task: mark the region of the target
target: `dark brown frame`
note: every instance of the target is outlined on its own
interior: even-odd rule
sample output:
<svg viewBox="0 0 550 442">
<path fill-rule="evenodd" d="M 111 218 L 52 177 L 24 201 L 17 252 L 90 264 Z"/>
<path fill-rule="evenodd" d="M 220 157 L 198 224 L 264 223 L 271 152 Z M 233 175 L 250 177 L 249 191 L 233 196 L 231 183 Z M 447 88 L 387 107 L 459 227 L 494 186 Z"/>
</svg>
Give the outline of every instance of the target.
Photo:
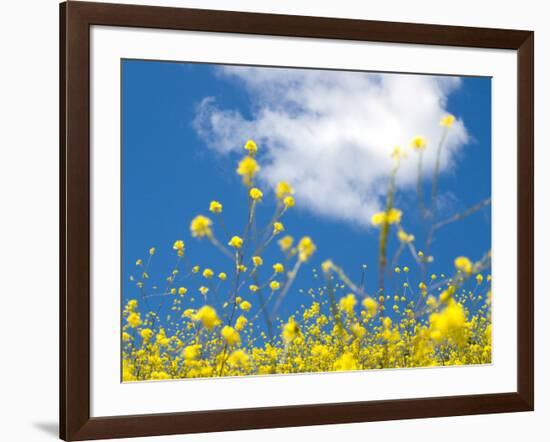
<svg viewBox="0 0 550 442">
<path fill-rule="evenodd" d="M 534 409 L 534 87 L 534 32 L 524 31 L 294 16 L 97 3 L 72 1 L 60 4 L 60 437 L 65 440 L 79 440 L 313 425 L 523 411 Z M 518 232 L 518 285 L 517 289 L 518 321 L 518 342 L 517 392 L 461 396 L 276 407 L 90 418 L 90 264 L 89 75 L 90 25 L 170 29 L 284 36 L 507 49 L 516 50 L 518 55 Z"/>
</svg>

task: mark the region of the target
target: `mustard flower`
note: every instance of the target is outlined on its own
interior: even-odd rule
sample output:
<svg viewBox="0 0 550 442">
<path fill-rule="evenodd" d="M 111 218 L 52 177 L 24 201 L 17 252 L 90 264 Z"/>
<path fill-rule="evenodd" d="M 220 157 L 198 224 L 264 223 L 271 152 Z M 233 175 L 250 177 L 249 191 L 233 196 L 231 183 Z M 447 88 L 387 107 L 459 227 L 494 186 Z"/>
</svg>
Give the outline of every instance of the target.
<svg viewBox="0 0 550 442">
<path fill-rule="evenodd" d="M 299 257 L 300 261 L 305 262 L 312 256 L 316 249 L 315 244 L 309 236 L 304 236 L 298 244 L 298 249 Z"/>
<path fill-rule="evenodd" d="M 348 352 L 344 352 L 333 364 L 333 369 L 337 371 L 347 371 L 356 370 L 358 367 L 357 362 L 354 357 L 352 353 Z"/>
<path fill-rule="evenodd" d="M 289 343 L 296 339 L 300 334 L 300 329 L 298 325 L 295 321 L 293 317 L 290 317 L 287 323 L 283 326 L 283 330 L 282 335 L 284 342 L 288 344 Z"/>
<path fill-rule="evenodd" d="M 283 200 L 283 203 L 286 208 L 290 208 L 295 206 L 295 201 L 294 197 L 290 196 L 286 196 Z"/>
<path fill-rule="evenodd" d="M 127 321 L 128 325 L 132 328 L 135 328 L 142 324 L 141 318 L 139 313 L 133 312 L 127 317 Z"/>
<path fill-rule="evenodd" d="M 455 265 L 456 269 L 468 275 L 472 273 L 473 269 L 473 265 L 471 261 L 466 257 L 462 256 L 455 258 Z"/>
<path fill-rule="evenodd" d="M 208 293 L 209 289 L 208 287 L 202 286 L 200 288 L 199 286 L 199 291 L 202 295 L 206 295 Z"/>
<path fill-rule="evenodd" d="M 277 273 L 282 273 L 284 272 L 284 268 L 283 264 L 279 263 L 276 263 L 272 266 L 276 274 Z"/>
<path fill-rule="evenodd" d="M 415 136 L 411 141 L 411 146 L 414 150 L 419 151 L 423 151 L 426 147 L 427 143 L 425 138 L 421 136 Z"/>
<path fill-rule="evenodd" d="M 237 174 L 243 177 L 243 181 L 247 186 L 251 184 L 254 177 L 258 172 L 260 170 L 260 166 L 258 164 L 255 159 L 250 156 L 247 156 L 239 162 L 237 170 Z"/>
<path fill-rule="evenodd" d="M 195 360 L 199 357 L 201 349 L 201 345 L 199 344 L 193 344 L 188 346 L 187 345 L 184 349 L 183 354 L 185 360 L 188 361 Z"/>
<path fill-rule="evenodd" d="M 322 270 L 324 273 L 328 273 L 333 267 L 333 262 L 330 260 L 325 260 L 321 265 Z"/>
<path fill-rule="evenodd" d="M 387 221 L 389 224 L 393 224 L 398 223 L 401 221 L 402 214 L 401 210 L 393 208 L 387 212 Z"/>
<path fill-rule="evenodd" d="M 220 272 L 218 276 L 219 279 L 223 281 L 225 281 L 227 278 L 227 274 L 224 272 Z"/>
<path fill-rule="evenodd" d="M 357 323 L 354 323 L 350 328 L 350 329 L 352 333 L 356 338 L 360 339 L 365 336 L 366 332 L 366 328 Z"/>
<path fill-rule="evenodd" d="M 257 146 L 257 144 L 251 139 L 249 139 L 245 144 L 244 149 L 252 156 L 256 154 L 258 149 Z"/>
<path fill-rule="evenodd" d="M 344 311 L 348 316 L 352 316 L 354 313 L 354 308 L 357 302 L 354 294 L 351 294 L 351 293 L 346 296 L 340 299 L 339 304 L 340 310 Z"/>
<path fill-rule="evenodd" d="M 181 295 L 185 295 L 187 293 L 187 289 L 184 287 L 179 287 L 178 290 L 178 294 Z"/>
<path fill-rule="evenodd" d="M 453 115 L 449 114 L 441 118 L 440 123 L 441 126 L 448 128 L 452 127 L 455 121 L 455 117 Z"/>
<path fill-rule="evenodd" d="M 407 234 L 403 229 L 399 229 L 397 233 L 398 239 L 403 243 L 410 243 L 414 241 L 415 237 L 415 236 L 411 234 Z"/>
<path fill-rule="evenodd" d="M 149 254 L 152 255 L 154 255 L 156 250 L 155 247 L 151 247 L 149 250 Z"/>
<path fill-rule="evenodd" d="M 460 339 L 460 333 L 464 328 L 466 321 L 465 313 L 462 305 L 452 300 L 449 304 L 442 312 L 431 314 L 429 319 L 430 327 L 430 337 L 435 340 L 441 340 L 447 338 Z"/>
<path fill-rule="evenodd" d="M 192 236 L 200 238 L 205 236 L 208 237 L 212 236 L 212 231 L 211 229 L 212 221 L 208 218 L 202 215 L 198 215 L 191 221 L 190 228 Z"/>
<path fill-rule="evenodd" d="M 276 235 L 281 232 L 284 231 L 284 225 L 280 222 L 274 222 L 273 225 L 273 235 Z"/>
<path fill-rule="evenodd" d="M 246 301 L 242 301 L 239 305 L 240 309 L 244 311 L 248 311 L 250 310 L 252 306 L 250 302 Z"/>
<path fill-rule="evenodd" d="M 370 297 L 366 297 L 362 302 L 362 304 L 370 315 L 372 316 L 376 314 L 378 308 L 378 304 L 377 301 Z"/>
<path fill-rule="evenodd" d="M 212 306 L 205 305 L 199 309 L 197 313 L 193 316 L 193 320 L 200 321 L 205 328 L 210 331 L 215 327 L 221 323 L 220 319 L 218 318 L 216 310 Z"/>
<path fill-rule="evenodd" d="M 257 267 L 261 266 L 263 263 L 263 259 L 259 256 L 253 256 L 252 259 L 254 266 Z"/>
<path fill-rule="evenodd" d="M 200 270 L 200 266 L 197 265 L 192 268 L 192 273 L 196 273 L 195 274 L 199 272 Z"/>
<path fill-rule="evenodd" d="M 292 247 L 294 240 L 292 236 L 288 235 L 286 235 L 278 241 L 278 243 L 282 251 L 288 251 Z"/>
<path fill-rule="evenodd" d="M 141 330 L 140 334 L 142 338 L 146 341 L 148 341 L 152 338 L 153 334 L 153 331 L 150 329 L 148 328 L 144 328 L 146 329 Z"/>
<path fill-rule="evenodd" d="M 235 367 L 241 367 L 245 368 L 248 366 L 249 362 L 249 357 L 245 351 L 241 349 L 232 352 L 230 356 L 229 356 L 227 360 L 229 365 Z"/>
<path fill-rule="evenodd" d="M 263 196 L 263 192 L 259 189 L 255 187 L 251 189 L 250 188 L 249 194 L 250 198 L 254 201 L 259 201 L 261 200 Z"/>
<path fill-rule="evenodd" d="M 207 279 L 211 279 L 213 277 L 214 273 L 210 268 L 205 268 L 203 271 L 203 277 Z"/>
<path fill-rule="evenodd" d="M 221 331 L 221 334 L 224 339 L 228 345 L 233 346 L 238 345 L 240 342 L 240 336 L 239 334 L 233 327 L 229 326 L 224 326 Z"/>
<path fill-rule="evenodd" d="M 249 290 L 254 293 L 258 291 L 259 289 L 260 288 L 256 285 L 252 284 L 253 285 L 249 285 Z"/>
<path fill-rule="evenodd" d="M 481 274 L 477 274 L 476 276 L 476 280 L 478 284 L 481 284 L 483 281 L 483 275 Z"/>
<path fill-rule="evenodd" d="M 223 207 L 221 203 L 215 200 L 214 200 L 210 202 L 209 209 L 210 212 L 217 214 L 221 213 L 223 209 Z"/>
<path fill-rule="evenodd" d="M 281 200 L 288 196 L 292 195 L 294 192 L 294 190 L 290 184 L 284 181 L 282 181 L 277 184 L 275 191 L 276 195 L 277 198 Z"/>
<path fill-rule="evenodd" d="M 235 249 L 239 249 L 242 247 L 243 243 L 243 239 L 238 236 L 233 236 L 229 242 L 228 241 L 228 245 L 235 248 Z"/>
<path fill-rule="evenodd" d="M 248 322 L 247 318 L 241 315 L 241 316 L 238 317 L 235 324 L 235 329 L 238 331 L 242 331 Z"/>
<path fill-rule="evenodd" d="M 269 286 L 273 292 L 279 289 L 280 287 L 280 283 L 277 281 L 271 281 L 269 285 Z"/>
</svg>

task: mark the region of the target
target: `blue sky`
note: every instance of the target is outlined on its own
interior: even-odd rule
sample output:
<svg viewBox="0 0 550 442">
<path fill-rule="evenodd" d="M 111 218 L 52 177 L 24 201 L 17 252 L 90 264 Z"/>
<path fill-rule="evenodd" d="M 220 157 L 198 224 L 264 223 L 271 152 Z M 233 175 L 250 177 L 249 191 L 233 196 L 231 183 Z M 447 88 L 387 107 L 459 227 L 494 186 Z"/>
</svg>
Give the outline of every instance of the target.
<svg viewBox="0 0 550 442">
<path fill-rule="evenodd" d="M 188 263 L 231 273 L 231 263 L 205 240 L 190 238 L 189 223 L 199 213 L 207 215 L 209 202 L 214 199 L 224 204 L 224 221 L 231 233 L 242 234 L 247 208 L 246 191 L 235 172 L 236 166 L 243 153 L 240 149 L 248 137 L 258 136 L 260 149 L 266 150 L 259 160 L 265 162 L 266 182 L 265 197 L 258 210 L 259 224 L 266 223 L 274 209 L 274 195 L 266 188 L 284 167 L 275 167 L 281 153 L 295 154 L 296 144 L 285 145 L 285 137 L 275 132 L 263 140 L 257 130 L 268 126 L 262 118 L 262 109 L 277 109 L 286 119 L 283 123 L 301 118 L 300 109 L 285 109 L 286 101 L 266 103 L 275 96 L 262 92 L 266 85 L 277 84 L 276 77 L 285 73 L 277 68 L 266 68 L 265 83 L 256 84 L 256 73 L 245 78 L 239 73 L 225 73 L 213 65 L 130 60 L 122 60 L 122 302 L 139 296 L 139 291 L 129 277 L 137 274 L 135 264 L 138 258 L 147 259 L 149 247 L 157 249 L 150 268 L 150 283 L 162 287 L 175 262 L 172 244 L 179 239 L 185 240 Z M 359 281 L 362 263 L 368 265 L 365 287 L 370 293 L 377 290 L 378 231 L 352 219 L 356 203 L 366 213 L 381 202 L 379 190 L 360 201 L 338 207 L 338 187 L 335 181 L 328 190 L 313 194 L 297 190 L 297 206 L 284 215 L 285 232 L 297 238 L 310 235 L 317 245 L 317 252 L 301 271 L 281 310 L 282 317 L 291 314 L 301 303 L 308 304 L 311 300 L 297 289 L 320 286 L 321 281 L 314 278 L 311 271 L 328 258 L 341 265 L 354 280 Z M 439 182 L 440 208 L 436 220 L 444 219 L 475 204 L 491 195 L 491 83 L 490 78 L 461 78 L 459 86 L 443 87 L 445 98 L 444 109 L 457 117 L 465 132 L 451 140 L 454 144 Z M 451 274 L 455 257 L 461 254 L 477 260 L 491 247 L 490 208 L 485 209 L 441 230 L 431 250 L 435 260 L 430 272 Z M 414 152 L 410 151 L 406 160 L 410 163 L 398 190 L 396 204 L 405 213 L 407 230 L 415 234 L 421 243 L 423 238 L 416 202 L 416 189 L 405 175 L 416 168 Z M 282 259 L 277 247 L 273 245 L 264 257 L 266 265 L 261 277 L 268 278 L 272 263 Z M 200 305 L 199 278 L 180 281 L 196 300 L 195 306 Z M 204 133 L 212 128 L 212 116 L 225 116 L 232 120 L 216 133 Z M 207 109 L 208 124 L 197 120 L 208 96 L 216 107 Z M 383 175 L 371 181 L 373 188 L 383 189 L 386 181 Z M 398 264 L 415 268 L 412 258 L 405 253 Z M 287 91 L 295 85 L 305 91 L 308 84 L 292 82 L 280 85 Z M 364 174 L 383 173 L 382 166 L 372 165 Z M 424 110 L 421 102 L 416 111 L 409 114 L 417 120 Z M 213 229 L 223 242 L 228 241 L 216 224 Z M 158 306 L 159 298 L 150 298 L 151 305 Z M 228 135 L 227 129 L 235 129 L 235 139 Z M 320 145 L 331 147 L 330 141 L 319 140 Z M 394 141 L 388 139 L 388 158 Z M 425 193 L 429 193 L 430 183 L 425 179 Z M 340 118 L 348 118 L 349 114 L 334 113 Z M 320 149 L 313 157 L 324 155 Z M 433 132 L 440 130 L 435 121 Z M 411 279 L 419 276 L 412 270 Z M 329 102 L 321 104 L 325 110 Z M 303 205 L 298 195 L 303 195 Z"/>
</svg>

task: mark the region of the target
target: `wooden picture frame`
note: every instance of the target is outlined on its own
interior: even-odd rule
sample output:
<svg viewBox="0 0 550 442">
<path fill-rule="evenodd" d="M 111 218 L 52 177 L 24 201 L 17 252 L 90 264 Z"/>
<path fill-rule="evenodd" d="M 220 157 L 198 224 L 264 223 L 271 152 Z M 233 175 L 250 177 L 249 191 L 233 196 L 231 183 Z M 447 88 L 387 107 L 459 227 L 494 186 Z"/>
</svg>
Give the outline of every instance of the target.
<svg viewBox="0 0 550 442">
<path fill-rule="evenodd" d="M 534 33 L 528 31 L 477 28 L 279 15 L 69 1 L 60 5 L 60 306 L 60 437 L 65 440 L 96 439 L 344 423 L 534 410 L 534 177 Z M 234 33 L 398 43 L 405 43 L 516 50 L 518 55 L 517 146 L 518 157 L 517 260 L 518 284 L 517 291 L 518 325 L 517 348 L 517 391 L 452 397 L 439 397 L 345 403 L 206 411 L 132 416 L 90 417 L 90 95 L 90 29 L 93 25 Z"/>
</svg>

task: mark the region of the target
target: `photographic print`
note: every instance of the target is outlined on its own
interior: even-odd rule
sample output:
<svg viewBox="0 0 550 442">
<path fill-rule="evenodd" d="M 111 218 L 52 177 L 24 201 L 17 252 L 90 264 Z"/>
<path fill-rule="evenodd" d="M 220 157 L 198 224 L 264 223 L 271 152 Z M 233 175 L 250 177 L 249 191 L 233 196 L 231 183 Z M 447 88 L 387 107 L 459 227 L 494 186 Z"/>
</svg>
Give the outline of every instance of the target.
<svg viewBox="0 0 550 442">
<path fill-rule="evenodd" d="M 492 359 L 491 284 L 491 78 L 215 64 L 125 59 L 121 61 L 122 110 L 121 223 L 121 374 L 123 382 L 411 368 L 490 364 Z"/>
</svg>

